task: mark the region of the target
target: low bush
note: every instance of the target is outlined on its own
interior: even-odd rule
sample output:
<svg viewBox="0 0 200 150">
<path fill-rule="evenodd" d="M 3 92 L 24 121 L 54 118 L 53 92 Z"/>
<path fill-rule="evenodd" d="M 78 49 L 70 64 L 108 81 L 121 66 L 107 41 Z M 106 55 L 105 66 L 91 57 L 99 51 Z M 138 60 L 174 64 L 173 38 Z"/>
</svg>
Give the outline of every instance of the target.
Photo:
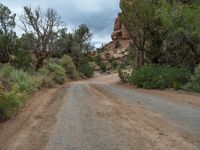
<svg viewBox="0 0 200 150">
<path fill-rule="evenodd" d="M 99 54 L 96 56 L 95 56 L 94 60 L 97 65 L 101 65 L 99 64 L 102 63 L 103 60 L 102 59 L 101 55 Z"/>
<path fill-rule="evenodd" d="M 53 78 L 55 81 L 56 82 L 60 84 L 64 83 L 64 82 L 66 78 L 65 69 L 61 66 L 57 64 L 53 63 L 52 63 L 48 65 L 48 68 L 53 74 L 54 75 Z"/>
<path fill-rule="evenodd" d="M 133 73 L 129 80 L 131 83 L 135 84 L 139 87 L 141 87 L 149 89 L 159 89 L 172 88 L 179 89 L 186 83 L 187 83 L 190 77 L 191 73 L 187 69 L 180 67 L 175 67 L 167 66 L 161 65 L 163 66 L 157 65 L 147 65 L 143 67 L 133 72 Z"/>
<path fill-rule="evenodd" d="M 10 88 L 3 88 L 1 89 L 0 102 L 0 121 L 5 120 L 11 117 L 12 114 L 16 113 L 19 109 L 24 103 L 27 99 L 28 95 L 37 90 L 37 87 L 38 89 L 40 85 L 37 79 L 38 78 L 32 77 L 27 73 L 20 70 L 16 70 L 16 69 L 8 65 L 2 65 L 1 68 L 0 73 L 0 77 L 6 79 L 6 82 L 9 83 Z M 4 87 L 6 85 L 1 85 L 1 87 Z"/>
<path fill-rule="evenodd" d="M 47 88 L 51 88 L 56 84 L 54 82 L 52 72 L 51 74 L 48 68 L 49 67 L 44 66 L 46 67 L 41 68 L 38 73 L 37 75 L 38 79 L 38 81 L 39 79 L 41 84 L 40 87 Z"/>
<path fill-rule="evenodd" d="M 38 83 L 36 78 L 31 76 L 27 73 L 21 70 L 18 70 L 8 65 L 3 65 L 1 68 L 0 72 L 0 76 L 5 78 L 9 80 L 9 82 L 13 85 L 17 85 L 18 89 L 20 92 L 31 93 L 36 90 L 37 90 L 39 83 Z"/>
<path fill-rule="evenodd" d="M 22 69 L 27 71 L 27 70 L 29 71 L 34 69 L 33 65 L 32 64 L 32 60 L 30 52 L 27 50 L 22 49 L 18 49 L 15 53 L 15 55 L 14 60 L 11 61 L 12 65 L 19 69 Z"/>
<path fill-rule="evenodd" d="M 59 84 L 63 84 L 66 81 L 67 77 L 66 72 L 65 74 L 65 69 L 60 65 L 56 63 L 49 63 L 49 64 L 44 66 L 43 68 L 39 70 L 40 77 L 42 78 L 42 85 L 46 87 L 50 87 L 54 85 L 53 81 L 54 82 Z"/>
<path fill-rule="evenodd" d="M 95 57 L 91 56 L 86 56 L 81 59 L 81 63 L 85 63 L 84 64 L 86 63 L 93 62 L 95 61 Z"/>
<path fill-rule="evenodd" d="M 67 55 L 65 55 L 61 58 L 60 63 L 62 66 L 62 68 L 63 66 L 67 75 L 68 79 L 75 80 L 76 80 L 80 77 L 79 76 L 78 72 L 75 66 L 71 57 Z"/>
<path fill-rule="evenodd" d="M 107 70 L 106 64 L 102 62 L 100 64 L 100 68 L 101 72 L 105 73 Z"/>
<path fill-rule="evenodd" d="M 200 64 L 195 70 L 194 74 L 192 75 L 189 83 L 187 83 L 184 87 L 184 89 L 189 91 L 200 92 Z"/>
<path fill-rule="evenodd" d="M 114 59 L 111 63 L 112 66 L 115 70 L 118 66 L 118 62 L 115 60 Z"/>
<path fill-rule="evenodd" d="M 24 103 L 27 98 L 27 94 L 25 93 L 19 92 L 17 88 L 17 90 L 13 89 L 12 90 L 3 94 L 0 99 L 0 121 L 2 121 L 8 119 L 15 113 L 19 110 L 19 109 Z"/>
<path fill-rule="evenodd" d="M 88 64 L 81 64 L 79 69 L 80 73 L 81 73 L 85 76 L 89 78 L 93 76 L 94 74 L 94 68 Z"/>
</svg>

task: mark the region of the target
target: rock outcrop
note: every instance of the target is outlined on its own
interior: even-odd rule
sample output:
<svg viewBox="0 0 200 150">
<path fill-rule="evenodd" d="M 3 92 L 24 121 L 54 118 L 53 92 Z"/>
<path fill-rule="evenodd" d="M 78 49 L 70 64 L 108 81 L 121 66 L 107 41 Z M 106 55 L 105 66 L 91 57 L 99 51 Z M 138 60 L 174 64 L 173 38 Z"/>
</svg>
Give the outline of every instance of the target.
<svg viewBox="0 0 200 150">
<path fill-rule="evenodd" d="M 121 13 L 119 13 L 117 18 L 115 20 L 114 31 L 111 36 L 111 37 L 113 41 L 118 40 L 125 40 L 130 39 L 130 36 L 129 36 L 127 31 L 124 25 L 123 25 L 120 15 L 121 17 Z"/>
<path fill-rule="evenodd" d="M 122 63 L 125 61 L 128 55 L 128 50 L 130 42 L 132 41 L 123 23 L 122 24 L 121 13 L 119 13 L 115 20 L 113 33 L 112 34 L 111 36 L 112 40 L 111 42 L 107 44 L 102 47 L 103 51 L 101 54 L 101 55 L 103 59 L 104 60 L 109 62 L 109 60 L 114 59 Z"/>
</svg>

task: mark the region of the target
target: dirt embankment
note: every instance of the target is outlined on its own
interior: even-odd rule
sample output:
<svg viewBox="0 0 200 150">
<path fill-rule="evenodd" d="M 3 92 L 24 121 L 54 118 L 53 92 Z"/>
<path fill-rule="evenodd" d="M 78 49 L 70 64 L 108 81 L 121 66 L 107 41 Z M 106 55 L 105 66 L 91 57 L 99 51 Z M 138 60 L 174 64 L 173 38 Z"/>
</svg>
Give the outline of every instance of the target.
<svg viewBox="0 0 200 150">
<path fill-rule="evenodd" d="M 59 87 L 51 89 L 44 90 L 37 93 L 32 96 L 32 97 L 24 107 L 23 107 L 18 115 L 14 117 L 10 120 L 4 123 L 0 124 L 0 150 L 35 150 L 44 149 L 45 146 L 48 141 L 49 137 L 48 139 L 50 133 L 53 126 L 56 121 L 56 115 L 59 108 L 61 106 L 63 97 L 66 92 L 66 86 L 61 86 L 63 87 Z"/>
</svg>

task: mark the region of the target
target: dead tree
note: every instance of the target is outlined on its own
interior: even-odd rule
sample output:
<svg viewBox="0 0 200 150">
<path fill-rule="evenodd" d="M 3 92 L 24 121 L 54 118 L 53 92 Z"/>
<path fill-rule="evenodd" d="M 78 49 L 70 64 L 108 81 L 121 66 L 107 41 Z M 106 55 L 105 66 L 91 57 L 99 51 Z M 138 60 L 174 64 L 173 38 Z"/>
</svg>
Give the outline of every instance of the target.
<svg viewBox="0 0 200 150">
<path fill-rule="evenodd" d="M 57 49 L 57 34 L 61 25 L 60 17 L 57 12 L 53 9 L 52 8 L 48 8 L 43 14 L 43 12 L 39 6 L 38 8 L 33 10 L 31 7 L 24 7 L 24 13 L 21 18 L 21 21 L 23 25 L 23 29 L 26 33 L 30 33 L 34 35 L 35 41 L 32 45 L 32 49 L 31 50 L 34 55 L 35 55 L 36 59 L 35 70 L 38 71 L 43 66 L 44 62 L 45 58 L 46 59 L 54 53 Z"/>
</svg>

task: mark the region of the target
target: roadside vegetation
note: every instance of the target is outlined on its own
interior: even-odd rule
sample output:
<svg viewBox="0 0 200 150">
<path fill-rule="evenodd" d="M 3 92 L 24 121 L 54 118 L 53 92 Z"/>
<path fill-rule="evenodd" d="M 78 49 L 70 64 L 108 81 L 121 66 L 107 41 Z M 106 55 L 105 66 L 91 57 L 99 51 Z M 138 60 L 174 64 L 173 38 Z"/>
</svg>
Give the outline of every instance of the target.
<svg viewBox="0 0 200 150">
<path fill-rule="evenodd" d="M 133 66 L 133 72 L 127 75 L 126 71 L 119 70 L 119 75 L 122 80 L 138 86 L 139 87 L 150 89 L 162 89 L 169 88 L 182 89 L 190 91 L 200 92 L 200 53 L 200 32 L 199 28 L 200 24 L 200 5 L 199 1 L 184 1 L 180 0 L 176 1 L 174 0 L 170 1 L 166 0 L 132 0 L 128 1 L 122 1 L 121 6 L 122 12 L 120 16 L 132 40 L 129 50 Z"/>
<path fill-rule="evenodd" d="M 20 23 L 16 25 L 16 14 L 13 14 L 9 8 L 0 3 L 0 122 L 9 119 L 12 115 L 17 113 L 19 110 L 33 93 L 41 89 L 54 87 L 59 84 L 63 84 L 68 81 L 77 80 L 83 77 L 85 78 L 92 77 L 94 73 L 93 67 L 87 62 L 84 64 L 80 64 L 81 60 L 87 57 L 88 53 L 94 49 L 90 41 L 92 36 L 91 32 L 87 26 L 83 24 L 78 27 L 71 33 L 68 32 L 66 27 L 63 28 L 62 19 L 54 9 L 49 8 L 47 9 L 27 7 L 25 6 L 22 13 L 19 17 Z M 22 36 L 18 37 L 15 31 L 17 25 L 21 27 Z"/>
</svg>

